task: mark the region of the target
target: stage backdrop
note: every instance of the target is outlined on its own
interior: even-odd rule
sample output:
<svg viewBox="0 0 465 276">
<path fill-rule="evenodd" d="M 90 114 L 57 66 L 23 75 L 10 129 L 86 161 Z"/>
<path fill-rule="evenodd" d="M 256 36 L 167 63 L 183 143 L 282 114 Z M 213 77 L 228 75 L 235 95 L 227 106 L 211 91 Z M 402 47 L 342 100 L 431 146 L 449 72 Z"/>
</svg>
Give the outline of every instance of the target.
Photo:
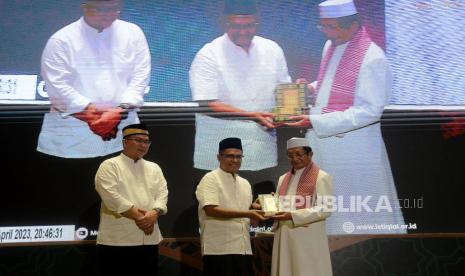
<svg viewBox="0 0 465 276">
<path fill-rule="evenodd" d="M 408 233 L 425 232 L 465 232 L 465 221 L 456 219 L 457 210 L 463 210 L 464 154 L 464 139 L 465 69 L 463 45 L 463 31 L 459 23 L 465 12 L 465 5 L 460 1 L 380 1 L 358 0 L 356 4 L 372 39 L 387 52 L 394 78 L 390 109 L 385 112 L 382 121 L 383 136 L 388 153 L 399 199 L 393 206 L 401 208 Z M 0 114 L 2 169 L 3 176 L 0 195 L 0 211 L 1 242 L 67 241 L 78 239 L 95 239 L 100 201 L 94 189 L 94 176 L 100 163 L 113 155 L 84 159 L 59 158 L 35 151 L 44 115 L 49 109 L 47 94 L 39 74 L 41 53 L 49 37 L 62 27 L 78 19 L 81 14 L 79 1 L 25 0 L 26 1 L 0 1 Z M 192 102 L 188 74 L 193 58 L 203 45 L 223 34 L 222 17 L 223 1 L 137 1 L 126 0 L 120 18 L 140 25 L 147 38 L 152 58 L 150 88 L 145 96 L 145 106 L 139 112 L 140 119 L 148 124 L 154 141 L 147 159 L 158 163 L 164 171 L 169 187 L 169 214 L 159 221 L 165 237 L 198 236 L 197 205 L 194 194 L 195 188 L 206 171 L 194 169 L 192 164 L 195 131 L 194 114 L 204 110 Z M 258 1 L 261 18 L 258 35 L 274 40 L 282 47 L 292 79 L 303 78 L 315 81 L 325 40 L 318 28 L 317 1 Z M 264 171 L 241 173 L 252 182 L 255 194 L 274 191 L 278 176 L 288 170 L 285 143 L 289 137 L 304 135 L 305 129 L 282 128 L 277 130 L 278 166 Z M 267 229 L 269 224 L 255 225 L 256 229 Z M 331 229 L 341 234 L 351 233 L 342 229 Z M 348 164 L 340 164 L 342 171 Z"/>
</svg>

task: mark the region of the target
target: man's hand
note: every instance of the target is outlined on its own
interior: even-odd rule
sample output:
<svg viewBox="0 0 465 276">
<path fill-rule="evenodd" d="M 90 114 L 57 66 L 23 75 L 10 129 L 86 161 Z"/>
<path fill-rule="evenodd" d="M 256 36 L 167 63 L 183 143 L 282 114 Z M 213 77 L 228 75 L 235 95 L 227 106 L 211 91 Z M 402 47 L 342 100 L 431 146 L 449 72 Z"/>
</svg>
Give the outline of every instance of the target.
<svg viewBox="0 0 465 276">
<path fill-rule="evenodd" d="M 117 133 L 119 124 L 121 120 L 121 114 L 124 110 L 120 107 L 107 109 L 103 110 L 98 109 L 94 104 L 90 103 L 83 111 L 73 114 L 74 117 L 87 123 L 91 131 L 95 134 L 100 136 L 102 140 L 107 141 L 116 138 Z"/>
<path fill-rule="evenodd" d="M 308 84 L 308 81 L 304 78 L 299 78 L 295 80 L 296 84 Z"/>
<path fill-rule="evenodd" d="M 115 126 L 115 127 L 107 136 L 103 137 L 101 137 L 103 141 L 108 141 L 112 139 L 116 138 L 118 130 L 118 126 Z"/>
<path fill-rule="evenodd" d="M 258 122 L 260 124 L 270 129 L 275 128 L 275 123 L 274 125 L 273 120 L 275 116 L 273 113 L 263 112 L 253 112 L 251 117 L 255 118 Z"/>
<path fill-rule="evenodd" d="M 136 220 L 144 216 L 146 212 L 147 211 L 138 208 L 134 206 L 133 205 L 130 209 L 120 214 L 127 218 L 131 219 Z"/>
<path fill-rule="evenodd" d="M 121 120 L 121 112 L 123 112 L 123 109 L 119 107 L 115 108 L 112 108 L 104 110 L 101 115 L 99 119 L 94 121 L 89 124 L 90 129 L 96 134 L 100 136 L 104 140 L 108 140 L 112 139 L 116 137 L 117 127 Z"/>
<path fill-rule="evenodd" d="M 249 210 L 249 212 L 248 217 L 252 220 L 263 221 L 268 219 L 268 218 L 264 216 L 264 211 L 256 210 Z"/>
<path fill-rule="evenodd" d="M 311 127 L 311 122 L 309 116 L 310 115 L 298 115 L 294 116 L 290 116 L 289 119 L 290 120 L 295 122 L 286 122 L 285 124 L 286 126 L 297 127 Z"/>
<path fill-rule="evenodd" d="M 147 228 L 148 229 L 143 230 L 145 235 L 147 235 L 147 236 L 152 234 L 154 230 L 155 226 L 154 228 L 154 225 L 151 226 Z"/>
<path fill-rule="evenodd" d="M 72 116 L 76 118 L 85 122 L 90 125 L 91 124 L 99 119 L 102 113 L 100 112 L 94 104 L 90 103 L 91 104 L 88 104 L 84 110 L 80 112 L 72 114 Z"/>
<path fill-rule="evenodd" d="M 275 214 L 272 218 L 279 221 L 290 220 L 292 220 L 292 216 L 290 212 L 279 212 Z"/>
<path fill-rule="evenodd" d="M 149 211 L 145 211 L 145 212 L 142 217 L 139 218 L 135 220 L 136 225 L 147 235 L 148 235 L 152 234 L 154 230 L 154 226 L 159 216 L 159 215 L 155 210 L 151 210 Z"/>
<path fill-rule="evenodd" d="M 262 208 L 259 202 L 259 198 L 257 196 L 257 199 L 251 204 L 250 209 L 252 209 L 261 210 Z"/>
<path fill-rule="evenodd" d="M 310 84 L 309 83 L 305 78 L 300 78 L 296 80 L 296 83 L 299 84 L 307 84 L 307 89 L 309 93 L 315 93 L 315 88 Z"/>
<path fill-rule="evenodd" d="M 273 122 L 273 118 L 276 116 L 272 113 L 264 112 L 254 112 L 246 111 L 224 103 L 220 101 L 209 101 L 208 106 L 215 112 L 222 113 L 226 113 L 233 117 L 244 117 L 248 119 L 252 119 L 257 121 L 260 124 L 268 128 L 275 128 Z"/>
</svg>

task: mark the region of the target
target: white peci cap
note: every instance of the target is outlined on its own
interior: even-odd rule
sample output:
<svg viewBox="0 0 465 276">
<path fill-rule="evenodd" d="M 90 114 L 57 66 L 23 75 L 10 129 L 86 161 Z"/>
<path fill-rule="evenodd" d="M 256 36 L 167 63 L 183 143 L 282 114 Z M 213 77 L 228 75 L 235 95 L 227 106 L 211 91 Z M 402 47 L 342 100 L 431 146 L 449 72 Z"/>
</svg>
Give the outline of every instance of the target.
<svg viewBox="0 0 465 276">
<path fill-rule="evenodd" d="M 287 149 L 289 149 L 297 147 L 310 147 L 310 145 L 308 139 L 304 138 L 300 138 L 294 137 L 287 141 Z"/>
<path fill-rule="evenodd" d="M 319 14 L 320 18 L 337 18 L 357 14 L 357 11 L 355 5 L 352 0 L 328 0 L 319 4 Z"/>
</svg>

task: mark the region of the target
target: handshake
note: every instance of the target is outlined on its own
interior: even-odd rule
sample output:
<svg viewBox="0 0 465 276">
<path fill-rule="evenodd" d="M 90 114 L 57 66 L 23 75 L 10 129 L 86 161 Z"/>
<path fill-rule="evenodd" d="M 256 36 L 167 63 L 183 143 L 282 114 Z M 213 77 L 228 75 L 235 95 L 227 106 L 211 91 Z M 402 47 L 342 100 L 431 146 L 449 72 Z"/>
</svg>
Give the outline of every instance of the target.
<svg viewBox="0 0 465 276">
<path fill-rule="evenodd" d="M 90 103 L 84 110 L 78 113 L 73 114 L 74 117 L 87 123 L 91 131 L 95 134 L 101 137 L 103 141 L 108 141 L 112 139 L 116 138 L 119 124 L 124 117 L 125 113 L 125 109 L 118 107 L 107 108 L 101 109 L 97 108 L 94 104 Z"/>
</svg>

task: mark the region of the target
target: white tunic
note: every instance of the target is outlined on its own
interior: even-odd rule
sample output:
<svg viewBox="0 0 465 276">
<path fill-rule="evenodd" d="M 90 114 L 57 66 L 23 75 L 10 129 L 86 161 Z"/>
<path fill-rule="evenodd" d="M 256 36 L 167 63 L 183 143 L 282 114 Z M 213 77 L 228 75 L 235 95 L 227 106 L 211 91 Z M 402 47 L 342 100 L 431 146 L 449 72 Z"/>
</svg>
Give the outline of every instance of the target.
<svg viewBox="0 0 465 276">
<path fill-rule="evenodd" d="M 46 83 L 46 89 L 52 103 L 51 111 L 45 115 L 43 124 L 39 139 L 37 150 L 52 155 L 69 158 L 81 158 L 103 156 L 121 150 L 121 130 L 116 138 L 109 141 L 104 141 L 90 130 L 86 123 L 71 116 L 70 114 L 82 111 L 90 102 L 101 108 L 110 107 L 115 107 L 122 103 L 126 103 L 138 107 L 143 105 L 143 95 L 148 84 L 151 65 L 150 60 L 150 55 L 145 37 L 141 29 L 133 23 L 117 20 L 109 27 L 100 32 L 89 26 L 83 18 L 63 28 L 54 34 L 48 41 L 42 56 L 41 73 Z M 126 120 L 119 124 L 119 131 L 126 125 L 139 122 L 136 112 L 131 112 Z"/>
<path fill-rule="evenodd" d="M 136 162 L 122 153 L 118 156 L 105 160 L 100 166 L 95 177 L 95 187 L 102 200 L 100 215 L 100 221 L 97 242 L 99 244 L 115 246 L 132 246 L 157 244 L 163 239 L 159 229 L 157 221 L 152 235 L 147 235 L 137 227 L 134 220 L 124 217 L 120 214 L 128 210 L 133 206 L 146 210 L 161 209 L 164 214 L 167 212 L 167 204 L 168 194 L 167 183 L 159 166 L 155 163 L 141 159 Z"/>
<path fill-rule="evenodd" d="M 242 211 L 247 211 L 252 203 L 252 193 L 250 183 L 245 179 L 237 175 L 234 178 L 231 173 L 228 173 L 219 168 L 206 174 L 202 179 L 196 189 L 196 197 L 199 202 L 198 211 L 201 235 L 201 249 L 202 255 L 216 255 L 237 254 L 252 255 L 250 240 L 249 229 L 250 222 L 248 218 L 219 218 L 207 216 L 203 207 L 210 205 L 216 205 L 220 207 Z"/>
<path fill-rule="evenodd" d="M 399 225 L 404 224 L 403 216 L 398 203 L 398 199 L 389 161 L 382 136 L 379 122 L 384 108 L 388 101 L 391 87 L 391 75 L 387 61 L 383 51 L 375 43 L 371 44 L 363 60 L 355 87 L 354 105 L 347 110 L 321 114 L 321 108 L 327 105 L 336 70 L 345 49 L 348 43 L 336 47 L 334 54 L 329 63 L 316 102 L 316 107 L 311 109 L 310 118 L 313 128 L 306 133 L 314 152 L 314 160 L 319 166 L 333 177 L 335 190 L 334 194 L 337 198 L 339 211 L 333 213 L 327 222 L 328 234 L 399 233 L 405 233 L 405 230 L 368 229 L 364 228 L 357 229 L 358 225 L 392 224 Z M 371 196 L 366 203 L 368 207 L 354 208 L 349 201 L 365 200 Z M 392 208 L 388 211 L 386 200 Z M 325 52 L 329 45 L 328 41 L 325 47 Z M 346 226 L 343 231 L 344 222 Z"/>
<path fill-rule="evenodd" d="M 292 221 L 282 221 L 274 225 L 275 229 L 272 258 L 272 270 L 271 275 L 276 276 L 280 275 L 285 276 L 289 275 L 296 276 L 323 276 L 332 275 L 332 270 L 327 236 L 325 226 L 325 219 L 331 214 L 325 211 L 325 202 L 316 200 L 314 207 L 295 210 L 291 211 Z M 332 195 L 333 192 L 332 179 L 328 174 L 321 170 L 318 174 L 315 191 L 317 198 Z M 300 177 L 304 169 L 297 171 L 291 180 L 287 191 L 287 195 L 295 195 Z M 278 193 L 285 175 L 283 175 L 279 178 L 279 182 L 276 191 Z"/>
<path fill-rule="evenodd" d="M 258 36 L 254 37 L 248 53 L 233 43 L 226 34 L 205 45 L 197 54 L 190 68 L 190 84 L 193 101 L 216 100 L 246 111 L 252 111 L 271 112 L 275 104 L 274 91 L 277 85 L 281 83 L 287 83 L 291 81 L 282 49 L 273 41 Z M 206 115 L 196 114 L 196 128 L 194 166 L 201 169 L 211 170 L 217 167 L 216 153 L 218 141 L 228 137 L 239 137 L 242 141 L 244 152 L 251 154 L 245 156 L 241 168 L 245 170 L 259 170 L 277 165 L 276 132 L 268 130 L 254 121 L 242 120 L 227 120 L 215 118 Z"/>
</svg>

